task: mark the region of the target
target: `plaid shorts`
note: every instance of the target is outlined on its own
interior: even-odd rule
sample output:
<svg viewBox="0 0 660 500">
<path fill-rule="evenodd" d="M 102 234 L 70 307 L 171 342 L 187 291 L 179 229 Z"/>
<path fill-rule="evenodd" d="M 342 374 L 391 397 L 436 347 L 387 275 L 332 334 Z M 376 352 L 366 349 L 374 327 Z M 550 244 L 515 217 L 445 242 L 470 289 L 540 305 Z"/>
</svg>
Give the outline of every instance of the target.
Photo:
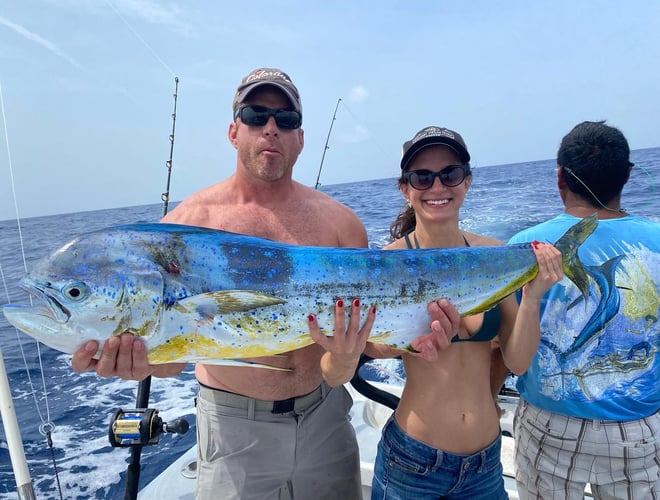
<svg viewBox="0 0 660 500">
<path fill-rule="evenodd" d="M 660 499 L 660 412 L 639 420 L 627 421 L 598 420 L 575 418 L 547 411 L 530 404 L 521 398 L 514 418 L 515 456 L 516 478 L 520 499 L 584 499 L 585 486 L 589 485 L 594 498 L 639 500 Z"/>
</svg>

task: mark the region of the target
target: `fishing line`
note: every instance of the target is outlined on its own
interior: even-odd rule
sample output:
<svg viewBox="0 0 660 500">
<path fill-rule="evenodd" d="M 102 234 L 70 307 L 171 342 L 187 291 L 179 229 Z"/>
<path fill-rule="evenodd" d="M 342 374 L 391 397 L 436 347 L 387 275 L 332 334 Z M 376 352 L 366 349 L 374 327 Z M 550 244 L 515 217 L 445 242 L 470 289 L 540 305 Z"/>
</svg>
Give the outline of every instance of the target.
<svg viewBox="0 0 660 500">
<path fill-rule="evenodd" d="M 50 419 L 50 410 L 40 347 L 40 342 L 36 343 L 46 411 L 46 418 L 45 420 L 38 403 L 35 387 L 30 376 L 26 357 L 18 330 L 15 328 L 18 342 L 25 366 L 28 382 L 31 389 L 38 415 L 41 421 L 38 432 L 47 437 L 51 452 L 57 485 L 59 490 L 60 498 L 63 498 L 52 442 L 51 434 L 55 429 L 55 425 Z M 27 267 L 23 236 L 20 221 L 8 136 L 2 91 L 0 85 L 0 105 L 2 113 L 9 163 L 10 181 L 13 198 L 24 270 L 27 275 Z M 134 29 L 109 0 L 104 1 L 121 20 L 124 24 L 152 55 L 168 73 L 174 77 L 178 88 L 178 78 L 171 69 L 158 55 L 145 39 Z M 169 199 L 169 187 L 172 162 L 172 154 L 174 135 L 174 124 L 170 138 L 171 145 L 170 152 L 170 159 L 167 163 L 168 171 L 167 191 L 161 195 L 165 204 L 165 214 L 167 210 L 167 203 Z M 148 400 L 150 387 L 149 382 L 138 385 L 138 401 Z M 140 452 L 132 454 L 131 467 L 135 466 L 139 468 Z M 4 278 L 4 273 L 0 267 L 8 302 L 10 303 L 9 291 Z M 175 111 L 173 115 L 173 121 L 176 115 L 176 103 L 177 91 L 175 88 Z M 29 299 L 32 306 L 32 299 L 30 295 Z"/>
<path fill-rule="evenodd" d="M 158 62 L 174 77 L 176 77 L 175 73 L 171 70 L 167 64 L 161 59 L 155 51 L 146 41 L 128 22 L 121 14 L 113 4 L 109 0 L 105 0 L 105 2 L 115 13 L 122 21 L 126 26 L 133 34 L 151 53 Z"/>
<path fill-rule="evenodd" d="M 339 105 L 342 104 L 346 110 L 352 117 L 355 121 L 358 127 L 364 130 L 367 130 L 367 127 L 360 123 L 360 122 L 352 112 L 341 98 L 339 98 L 336 104 L 335 108 L 330 125 L 324 148 L 318 172 L 315 184 L 314 189 L 318 189 L 320 182 L 320 178 L 323 166 L 326 153 L 329 148 L 329 144 L 330 138 L 337 113 Z M 383 154 L 386 158 L 387 155 L 382 147 L 375 141 L 374 143 Z"/>
<path fill-rule="evenodd" d="M 63 498 L 58 469 L 52 439 L 52 434 L 56 427 L 51 419 L 49 402 L 39 341 L 35 342 L 39 367 L 46 417 L 43 416 L 37 396 L 37 392 L 31 376 L 21 337 L 18 330 L 14 328 L 18 345 L 22 356 L 28 382 L 40 422 L 39 431 L 47 440 L 48 446 L 51 452 L 51 457 L 60 498 Z M 27 273 L 27 263 L 17 200 L 8 132 L 2 87 L 0 80 L 0 112 L 2 116 L 5 144 L 7 152 L 9 172 L 16 220 L 24 272 Z M 11 304 L 11 299 L 3 270 L 0 265 L 0 275 L 7 298 L 7 304 Z M 30 305 L 33 305 L 32 298 L 29 294 Z"/>
<path fill-rule="evenodd" d="M 0 81 L 0 108 L 2 116 L 5 141 L 8 159 L 8 163 L 10 178 L 10 183 L 14 203 L 15 217 L 16 219 L 24 270 L 27 272 L 27 266 L 26 261 L 21 227 L 14 179 L 12 160 L 11 156 L 6 118 L 2 88 L 2 85 Z"/>
<path fill-rule="evenodd" d="M 341 103 L 342 105 L 353 118 L 356 121 L 357 125 L 363 127 L 367 131 L 367 127 L 362 124 L 347 106 L 344 100 L 342 100 Z M 389 157 L 385 151 L 385 149 L 381 147 L 379 143 L 372 139 L 374 143 L 377 147 L 383 154 L 386 158 L 390 158 Z"/>
<path fill-rule="evenodd" d="M 647 197 L 645 202 L 641 204 L 641 208 L 648 205 L 651 204 L 653 200 L 657 199 L 656 196 L 656 188 L 654 179 L 651 173 L 648 169 L 643 166 L 639 164 L 635 164 L 633 168 L 638 168 L 642 170 L 648 178 L 652 194 L 650 197 Z"/>
<path fill-rule="evenodd" d="M 590 194 L 597 203 L 605 210 L 617 213 L 622 213 L 627 211 L 624 208 L 612 209 L 603 204 L 597 196 L 593 192 L 586 183 L 581 180 L 570 168 L 566 167 L 561 167 L 578 181 Z"/>
<path fill-rule="evenodd" d="M 174 106 L 172 132 L 169 137 L 170 141 L 170 156 L 166 164 L 168 172 L 166 190 L 165 192 L 161 194 L 161 198 L 164 203 L 164 215 L 167 214 L 169 199 L 170 181 L 172 169 L 172 158 L 174 143 L 174 134 L 176 118 L 176 105 L 178 94 L 178 87 L 179 79 L 169 67 L 158 55 L 155 51 L 146 41 L 128 22 L 110 0 L 105 0 L 105 2 L 114 12 L 131 32 L 144 46 L 170 75 L 174 77 L 175 81 Z M 137 446 L 131 448 L 131 455 L 130 462 L 127 468 L 125 483 L 125 499 L 136 499 L 139 485 L 141 448 Z M 147 408 L 148 406 L 151 381 L 151 377 L 148 377 L 138 383 L 136 402 L 138 408 Z"/>
<path fill-rule="evenodd" d="M 566 167 L 561 168 L 566 171 L 582 185 L 590 194 L 597 203 L 605 210 L 617 213 L 622 213 L 628 211 L 623 208 L 616 209 L 612 209 L 604 205 L 600 200 L 593 192 L 586 183 L 581 180 L 570 168 Z M 652 197 L 648 198 L 646 202 L 640 206 L 645 206 L 651 203 L 651 200 L 655 200 L 655 184 L 652 176 L 648 169 L 640 165 L 633 165 L 640 169 L 647 175 L 649 179 L 649 183 L 652 193 Z"/>
<path fill-rule="evenodd" d="M 178 95 L 178 87 L 179 79 L 169 67 L 158 55 L 155 51 L 146 41 L 128 22 L 114 5 L 108 0 L 104 1 L 115 13 L 133 34 L 147 49 L 153 56 L 175 79 L 174 106 L 174 111 L 172 115 L 172 132 L 169 137 L 170 143 L 170 156 L 166 164 L 168 172 L 167 179 L 166 191 L 161 194 L 161 198 L 164 204 L 164 215 L 167 214 L 170 192 L 170 182 L 173 163 L 172 162 L 174 142 L 174 135 L 176 119 L 176 106 Z M 141 447 L 132 447 L 130 463 L 127 469 L 125 483 L 125 499 L 133 499 L 137 497 L 140 468 Z M 151 381 L 151 377 L 148 377 L 138 383 L 136 402 L 138 408 L 147 408 L 148 406 Z"/>
<path fill-rule="evenodd" d="M 27 273 L 27 269 L 26 256 L 17 200 L 10 147 L 2 87 L 1 81 L 0 84 L 0 111 L 2 115 L 4 136 L 7 153 L 10 178 L 10 184 L 12 191 L 17 228 L 24 272 Z M 44 401 L 46 413 L 45 420 L 40 409 L 36 395 L 36 391 L 31 378 L 26 357 L 20 335 L 17 329 L 15 329 L 18 343 L 23 359 L 26 371 L 28 382 L 31 389 L 39 417 L 43 425 L 47 425 L 54 430 L 54 425 L 50 419 L 50 411 L 45 379 L 40 348 L 40 343 L 36 342 L 37 351 L 44 395 Z M 11 303 L 8 288 L 3 275 L 2 280 L 7 296 L 7 304 Z M 33 305 L 32 296 L 29 295 L 30 305 Z"/>
<path fill-rule="evenodd" d="M 39 428 L 39 433 L 48 438 L 48 434 L 55 430 L 55 424 L 51 421 L 47 387 L 46 386 L 39 342 L 35 342 L 41 377 L 41 383 L 44 396 L 44 401 L 46 414 L 46 418 L 43 417 L 37 397 L 36 392 L 37 392 L 31 377 L 26 356 L 20 334 L 18 330 L 14 327 L 17 342 L 23 361 L 28 382 L 39 418 L 41 421 Z M 0 264 L 0 276 L 6 296 L 6 303 L 11 304 L 8 286 L 6 282 L 4 273 Z M 32 306 L 32 300 L 30 296 L 30 302 Z"/>
</svg>

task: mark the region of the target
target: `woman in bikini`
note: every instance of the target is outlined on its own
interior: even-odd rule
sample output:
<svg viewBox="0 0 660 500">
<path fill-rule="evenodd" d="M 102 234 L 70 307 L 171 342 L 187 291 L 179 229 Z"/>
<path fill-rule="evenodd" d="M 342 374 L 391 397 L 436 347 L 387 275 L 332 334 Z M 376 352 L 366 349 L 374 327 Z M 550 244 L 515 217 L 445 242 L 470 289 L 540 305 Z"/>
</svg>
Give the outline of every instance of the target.
<svg viewBox="0 0 660 500">
<path fill-rule="evenodd" d="M 534 249 L 539 265 L 539 275 L 523 288 L 522 299 L 519 307 L 514 296 L 508 297 L 489 313 L 463 318 L 450 344 L 438 352 L 437 360 L 429 361 L 416 354 L 368 343 L 364 352 L 374 358 L 402 356 L 406 374 L 406 383 L 397 409 L 384 428 L 376 459 L 371 499 L 483 499 L 494 500 L 506 498 L 500 457 L 501 437 L 498 412 L 490 382 L 492 341 L 498 341 L 506 367 L 515 374 L 523 373 L 530 364 L 539 344 L 539 304 L 544 292 L 562 277 L 561 253 L 551 245 L 535 244 Z M 438 127 L 426 127 L 404 144 L 399 186 L 407 204 L 390 228 L 394 241 L 384 248 L 390 249 L 501 245 L 498 240 L 459 229 L 459 211 L 471 183 L 470 155 L 461 136 L 450 130 Z M 349 369 L 338 379 L 336 370 L 325 378 L 336 383 L 353 374 Z M 324 371 L 330 372 L 332 368 L 321 364 Z"/>
</svg>

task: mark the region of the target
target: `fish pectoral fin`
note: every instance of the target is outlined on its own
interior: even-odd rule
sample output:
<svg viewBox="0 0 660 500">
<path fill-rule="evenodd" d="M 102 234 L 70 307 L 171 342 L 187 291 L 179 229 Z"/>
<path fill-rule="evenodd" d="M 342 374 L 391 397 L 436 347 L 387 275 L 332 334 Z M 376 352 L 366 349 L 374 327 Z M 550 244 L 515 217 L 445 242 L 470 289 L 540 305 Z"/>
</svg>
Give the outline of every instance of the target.
<svg viewBox="0 0 660 500">
<path fill-rule="evenodd" d="M 193 310 L 199 313 L 203 317 L 212 317 L 218 314 L 226 314 L 236 312 L 244 312 L 258 308 L 285 303 L 284 299 L 256 291 L 246 290 L 227 290 L 223 291 L 215 291 L 188 297 L 177 302 L 175 307 L 181 307 L 188 311 Z"/>
</svg>

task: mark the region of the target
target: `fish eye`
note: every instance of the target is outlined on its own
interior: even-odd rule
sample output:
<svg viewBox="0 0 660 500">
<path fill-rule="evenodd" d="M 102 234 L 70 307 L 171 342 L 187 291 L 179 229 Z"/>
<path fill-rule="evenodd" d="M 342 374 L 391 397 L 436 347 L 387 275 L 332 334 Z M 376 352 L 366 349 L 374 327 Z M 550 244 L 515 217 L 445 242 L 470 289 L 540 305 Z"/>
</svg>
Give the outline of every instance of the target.
<svg viewBox="0 0 660 500">
<path fill-rule="evenodd" d="M 73 301 L 80 301 L 87 297 L 88 293 L 88 287 L 84 283 L 80 282 L 73 282 L 68 284 L 63 288 L 62 292 L 64 296 Z"/>
</svg>

